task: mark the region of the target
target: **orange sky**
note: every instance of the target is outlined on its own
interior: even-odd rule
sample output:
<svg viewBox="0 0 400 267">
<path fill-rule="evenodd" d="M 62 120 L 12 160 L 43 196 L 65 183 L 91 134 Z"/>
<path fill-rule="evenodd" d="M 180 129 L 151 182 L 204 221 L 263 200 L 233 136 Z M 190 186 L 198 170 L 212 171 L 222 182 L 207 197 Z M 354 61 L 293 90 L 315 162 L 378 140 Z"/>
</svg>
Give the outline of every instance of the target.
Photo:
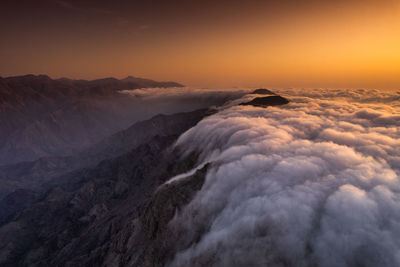
<svg viewBox="0 0 400 267">
<path fill-rule="evenodd" d="M 190 85 L 212 86 L 219 85 L 294 87 L 367 87 L 400 88 L 400 1 L 346 0 L 328 1 L 323 0 L 217 1 L 185 1 L 181 0 L 167 1 L 112 1 L 78 1 L 45 0 L 41 1 L 10 1 L 1 10 L 0 75 L 5 76 L 32 73 L 44 73 L 56 78 L 63 76 L 88 79 L 108 76 L 123 77 L 129 75 L 141 76 L 161 80 L 174 80 Z"/>
</svg>

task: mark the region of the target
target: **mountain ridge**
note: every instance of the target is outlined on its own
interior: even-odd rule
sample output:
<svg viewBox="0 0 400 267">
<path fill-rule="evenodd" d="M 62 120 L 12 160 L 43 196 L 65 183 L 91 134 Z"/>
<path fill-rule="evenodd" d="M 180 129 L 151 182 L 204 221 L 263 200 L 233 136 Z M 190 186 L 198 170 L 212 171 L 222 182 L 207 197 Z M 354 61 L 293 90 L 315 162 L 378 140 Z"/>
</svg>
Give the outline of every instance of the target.
<svg viewBox="0 0 400 267">
<path fill-rule="evenodd" d="M 171 87 L 182 87 L 180 83 L 170 82 L 159 82 L 147 79 L 137 78 L 131 76 L 121 80 L 114 78 L 108 78 L 92 80 L 53 79 L 46 75 L 37 75 L 30 74 L 26 75 L 0 78 L 0 124 L 2 128 L 0 132 L 0 165 L 33 160 L 45 156 L 57 156 L 71 154 L 98 141 L 102 138 L 120 130 L 134 122 L 135 115 L 135 105 L 130 97 L 118 91 L 122 90 L 132 90 L 141 88 L 158 87 L 166 88 Z"/>
</svg>

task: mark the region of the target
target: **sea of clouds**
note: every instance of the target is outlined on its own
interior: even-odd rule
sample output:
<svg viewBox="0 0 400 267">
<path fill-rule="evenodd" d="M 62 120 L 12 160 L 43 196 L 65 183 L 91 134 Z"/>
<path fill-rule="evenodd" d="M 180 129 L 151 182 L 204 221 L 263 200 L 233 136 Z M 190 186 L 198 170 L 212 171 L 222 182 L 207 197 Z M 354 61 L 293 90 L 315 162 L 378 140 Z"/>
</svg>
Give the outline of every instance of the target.
<svg viewBox="0 0 400 267">
<path fill-rule="evenodd" d="M 400 266 L 400 93 L 395 91 L 384 91 L 374 90 L 283 89 L 276 92 L 292 101 L 286 106 L 264 108 L 235 105 L 256 96 L 247 95 L 224 106 L 218 113 L 206 118 L 179 138 L 176 145 L 186 153 L 196 152 L 200 154 L 198 166 L 211 162 L 203 187 L 189 204 L 175 215 L 169 227 L 186 234 L 178 236 L 180 250 L 168 265 L 173 266 L 372 266 Z"/>
</svg>

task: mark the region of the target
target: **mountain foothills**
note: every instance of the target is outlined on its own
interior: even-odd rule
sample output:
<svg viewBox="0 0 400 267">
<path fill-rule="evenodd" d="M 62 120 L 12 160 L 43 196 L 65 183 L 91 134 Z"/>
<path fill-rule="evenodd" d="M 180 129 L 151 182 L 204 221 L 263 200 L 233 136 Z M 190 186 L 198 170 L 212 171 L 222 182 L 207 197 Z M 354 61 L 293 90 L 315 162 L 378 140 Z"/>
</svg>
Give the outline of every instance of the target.
<svg viewBox="0 0 400 267">
<path fill-rule="evenodd" d="M 186 154 L 174 145 L 178 137 L 193 127 L 204 118 L 216 113 L 219 109 L 205 108 L 192 111 L 166 115 L 157 115 L 147 120 L 137 122 L 123 130 L 113 134 L 80 151 L 67 156 L 44 157 L 34 161 L 10 164 L 0 167 L 1 190 L 0 195 L 0 266 L 165 266 L 177 252 L 187 245 L 176 242 L 179 231 L 174 231 L 167 227 L 177 211 L 181 209 L 192 200 L 198 190 L 202 188 L 209 165 L 208 163 L 192 171 L 198 161 L 199 154 L 195 152 Z M 50 83 L 58 84 L 65 92 L 52 94 L 50 89 L 43 93 L 38 89 L 26 89 L 32 96 L 37 95 L 36 100 L 26 100 L 24 92 L 14 97 L 14 102 L 8 100 L 3 103 L 3 107 L 23 110 L 23 106 L 30 106 L 39 112 L 42 101 L 52 108 L 54 99 L 88 94 L 92 97 L 115 95 L 115 84 L 123 85 L 127 83 L 117 81 L 109 88 L 105 85 L 98 89 L 80 89 L 72 90 L 62 84 L 96 84 L 100 81 L 88 82 L 84 81 L 52 80 L 47 77 L 27 76 L 20 79 L 44 80 Z M 187 172 L 185 179 L 166 182 L 169 178 Z M 258 92 L 264 97 L 273 93 Z M 192 234 L 200 237 L 201 232 Z M 199 261 L 198 266 L 206 264 Z"/>
<path fill-rule="evenodd" d="M 0 164 L 13 163 L 32 160 L 45 156 L 69 155 L 91 145 L 109 135 L 128 126 L 137 119 L 137 111 L 128 98 L 120 93 L 121 90 L 155 87 L 182 87 L 182 85 L 174 82 L 158 82 L 146 79 L 136 78 L 130 76 L 124 79 L 107 78 L 89 81 L 85 80 L 75 80 L 64 78 L 55 80 L 45 75 L 26 75 L 16 77 L 0 78 Z"/>
</svg>

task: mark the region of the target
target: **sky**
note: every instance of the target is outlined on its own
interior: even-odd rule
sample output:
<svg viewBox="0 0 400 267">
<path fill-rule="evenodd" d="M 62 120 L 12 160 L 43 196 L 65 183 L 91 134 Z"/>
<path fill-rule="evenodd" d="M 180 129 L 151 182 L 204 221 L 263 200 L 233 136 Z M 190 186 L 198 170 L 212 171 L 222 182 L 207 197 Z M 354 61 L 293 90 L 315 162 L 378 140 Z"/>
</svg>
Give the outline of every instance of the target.
<svg viewBox="0 0 400 267">
<path fill-rule="evenodd" d="M 334 1 L 320 0 L 211 1 L 179 0 L 119 0 L 113 1 L 63 0 L 13 1 L 3 0 L 0 12 L 0 76 L 28 74 L 47 74 L 55 78 L 64 77 L 90 79 L 113 76 L 119 78 L 130 75 L 161 80 L 174 80 L 188 85 L 205 86 L 258 86 L 293 87 L 400 88 L 400 0 L 338 0 Z"/>
</svg>

